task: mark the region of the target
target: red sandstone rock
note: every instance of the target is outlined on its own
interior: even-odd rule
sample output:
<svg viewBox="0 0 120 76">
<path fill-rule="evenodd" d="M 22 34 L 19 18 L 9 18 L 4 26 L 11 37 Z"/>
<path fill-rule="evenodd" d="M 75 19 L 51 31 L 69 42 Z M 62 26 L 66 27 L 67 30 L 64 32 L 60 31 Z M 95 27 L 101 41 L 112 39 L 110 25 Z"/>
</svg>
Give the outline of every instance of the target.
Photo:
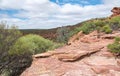
<svg viewBox="0 0 120 76">
<path fill-rule="evenodd" d="M 82 39 L 81 37 L 81 42 L 87 43 L 98 42 L 100 40 L 98 38 L 94 36 L 92 37 L 91 37 L 88 35 L 84 36 Z"/>
<path fill-rule="evenodd" d="M 98 74 L 103 73 L 109 73 L 109 69 L 110 70 L 120 71 L 120 67 L 115 66 L 111 65 L 93 65 L 91 69 L 96 73 Z"/>
<path fill-rule="evenodd" d="M 46 52 L 48 53 L 37 54 L 32 57 L 34 58 L 43 58 L 51 56 L 53 54 Z"/>
<path fill-rule="evenodd" d="M 85 37 L 86 36 L 84 36 L 75 42 L 68 46 L 65 46 L 61 48 L 56 49 L 56 50 L 40 54 L 33 56 L 36 57 L 36 60 L 33 60 L 32 65 L 21 74 L 21 76 L 99 76 L 97 75 L 104 76 L 119 76 L 120 72 L 120 67 L 118 59 L 116 59 L 113 55 L 108 54 L 108 52 L 107 48 L 104 48 L 109 44 L 110 44 L 115 40 L 111 38 L 106 38 L 99 39 L 97 38 L 99 41 L 96 42 L 92 40 L 93 37 L 96 37 L 96 35 L 92 34 L 94 35 L 86 35 L 91 38 L 92 39 L 87 39 L 89 40 L 87 41 L 91 43 L 88 43 L 81 42 L 81 39 Z M 114 33 L 118 36 L 120 36 L 120 34 Z M 114 34 L 109 34 L 112 35 Z M 105 37 L 105 35 L 103 36 Z M 110 57 L 108 56 L 110 55 Z M 76 62 L 73 62 L 74 61 Z"/>
<path fill-rule="evenodd" d="M 101 56 L 112 57 L 114 56 L 112 53 L 107 51 L 108 52 L 102 52 Z"/>
<path fill-rule="evenodd" d="M 80 39 L 80 37 L 84 35 L 82 31 L 79 32 L 73 36 L 69 39 L 68 44 L 69 45 L 75 42 L 75 41 Z"/>
<path fill-rule="evenodd" d="M 24 71 L 21 75 L 22 76 L 120 76 L 120 59 L 116 59 L 113 54 L 108 51 L 107 46 L 109 44 L 113 43 L 114 39 L 116 36 L 120 36 L 120 33 L 118 32 L 114 32 L 114 34 L 106 34 L 100 35 L 100 38 L 98 38 L 98 32 L 96 31 L 94 31 L 88 35 L 85 35 L 81 32 L 80 32 L 72 37 L 70 39 L 68 43 L 69 45 L 70 43 L 69 47 L 68 45 L 61 48 L 55 49 L 57 50 L 47 52 L 45 53 L 34 55 L 33 58 L 36 58 L 33 61 L 31 66 Z M 116 7 L 112 9 L 113 14 L 112 17 L 120 15 L 120 7 Z"/>
<path fill-rule="evenodd" d="M 120 33 L 117 33 L 113 34 L 106 34 L 102 36 L 101 37 L 101 38 L 106 39 L 113 39 L 117 36 L 120 36 Z"/>
<path fill-rule="evenodd" d="M 91 69 L 96 73 L 98 74 L 107 72 L 108 74 L 109 70 L 107 68 L 100 66 L 93 66 Z"/>
<path fill-rule="evenodd" d="M 98 39 L 98 32 L 96 31 L 91 32 L 89 35 L 86 35 L 80 39 L 82 43 L 83 42 L 86 43 L 99 42 L 100 39 Z"/>
<path fill-rule="evenodd" d="M 120 59 L 119 60 L 118 58 L 117 63 L 120 67 Z"/>
<path fill-rule="evenodd" d="M 88 35 L 93 36 L 98 36 L 98 34 L 97 30 L 96 30 L 92 32 Z"/>
<path fill-rule="evenodd" d="M 114 7 L 111 11 L 113 14 L 110 16 L 112 17 L 120 15 L 120 7 Z"/>
<path fill-rule="evenodd" d="M 113 57 L 114 56 L 112 52 L 111 54 L 110 50 L 109 52 L 107 47 L 103 47 L 105 48 L 101 49 L 101 52 L 97 53 L 97 55 L 107 57 Z"/>
<path fill-rule="evenodd" d="M 80 53 L 76 54 L 71 54 L 73 53 L 69 54 L 64 54 L 58 55 L 58 59 L 65 62 L 71 62 L 76 61 L 80 59 L 82 59 L 80 58 L 86 55 L 91 54 L 93 52 L 89 53 L 88 51 L 81 51 Z"/>
<path fill-rule="evenodd" d="M 66 52 L 62 52 L 54 51 L 49 51 L 44 53 L 33 55 L 34 58 L 43 58 L 48 57 L 59 54 L 66 54 Z"/>
</svg>

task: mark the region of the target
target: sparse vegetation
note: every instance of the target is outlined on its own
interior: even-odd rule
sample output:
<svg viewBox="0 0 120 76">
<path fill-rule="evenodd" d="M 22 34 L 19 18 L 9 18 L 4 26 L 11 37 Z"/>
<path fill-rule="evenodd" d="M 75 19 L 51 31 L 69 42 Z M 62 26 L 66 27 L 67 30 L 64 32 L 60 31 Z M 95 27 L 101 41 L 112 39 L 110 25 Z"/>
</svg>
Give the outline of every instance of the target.
<svg viewBox="0 0 120 76">
<path fill-rule="evenodd" d="M 107 34 L 112 32 L 112 30 L 109 25 L 106 25 L 102 27 L 102 31 L 106 33 Z"/>
<path fill-rule="evenodd" d="M 54 43 L 54 44 L 51 49 L 52 50 L 56 49 L 57 48 L 61 47 L 65 45 L 64 43 Z"/>
<path fill-rule="evenodd" d="M 92 22 L 87 22 L 85 23 L 80 27 L 79 27 L 74 30 L 75 32 L 76 33 L 80 31 L 83 31 L 83 33 L 87 34 L 92 31 L 96 29 L 95 27 L 97 26 Z"/>
<path fill-rule="evenodd" d="M 114 30 L 119 30 L 120 26 L 120 16 L 115 16 L 117 17 L 113 17 L 113 18 L 109 20 L 109 23 L 113 31 Z"/>
<path fill-rule="evenodd" d="M 113 44 L 109 44 L 108 47 L 108 49 L 111 51 L 109 52 L 115 53 L 119 55 L 120 55 L 120 37 L 116 37 L 114 43 Z"/>
<path fill-rule="evenodd" d="M 105 21 L 98 20 L 94 19 L 96 20 L 86 22 L 81 25 L 83 26 L 75 28 L 72 32 L 69 33 L 73 33 L 70 35 L 73 35 L 79 32 L 79 31 L 83 31 L 83 33 L 88 34 L 93 31 L 96 30 L 101 31 L 101 27 L 103 27 L 105 23 L 103 22 Z"/>
<path fill-rule="evenodd" d="M 107 34 L 112 32 L 114 30 L 119 30 L 120 28 L 120 16 L 115 16 L 117 17 L 114 17 L 110 19 L 94 19 L 90 21 L 82 23 L 81 26 L 76 28 L 70 32 L 71 36 L 79 32 L 79 31 L 83 31 L 83 33 L 88 34 L 93 31 L 95 30 L 99 30 L 98 31 L 107 33 Z"/>
</svg>

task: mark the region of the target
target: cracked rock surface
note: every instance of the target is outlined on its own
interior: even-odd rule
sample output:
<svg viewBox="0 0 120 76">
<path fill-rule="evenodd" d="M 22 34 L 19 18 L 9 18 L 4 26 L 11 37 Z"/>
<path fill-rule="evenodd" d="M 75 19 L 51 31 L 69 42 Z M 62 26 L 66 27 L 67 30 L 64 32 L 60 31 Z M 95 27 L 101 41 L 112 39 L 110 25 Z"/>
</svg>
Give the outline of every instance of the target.
<svg viewBox="0 0 120 76">
<path fill-rule="evenodd" d="M 47 52 L 40 54 L 34 55 L 33 57 L 34 59 L 31 66 L 24 71 L 21 75 L 22 76 L 120 76 L 120 60 L 119 58 L 115 58 L 113 54 L 108 51 L 107 46 L 109 44 L 113 43 L 114 39 L 110 37 L 112 36 L 113 37 L 117 35 L 118 37 L 119 35 L 118 33 L 113 35 L 113 34 L 106 35 L 102 35 L 99 39 L 96 37 L 96 33 L 91 33 L 93 34 L 85 35 L 79 38 L 79 40 L 74 40 L 74 42 L 70 41 L 72 42 L 71 45 L 67 45 L 60 48 L 56 49 L 52 51 Z M 85 42 L 84 40 L 85 37 Z"/>
</svg>

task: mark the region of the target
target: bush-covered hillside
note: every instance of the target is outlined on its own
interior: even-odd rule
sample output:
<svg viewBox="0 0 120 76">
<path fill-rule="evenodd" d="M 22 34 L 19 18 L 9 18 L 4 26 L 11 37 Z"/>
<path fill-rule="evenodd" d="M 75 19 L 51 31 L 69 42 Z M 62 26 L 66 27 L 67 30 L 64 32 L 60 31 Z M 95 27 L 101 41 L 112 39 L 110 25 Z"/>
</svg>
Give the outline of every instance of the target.
<svg viewBox="0 0 120 76">
<path fill-rule="evenodd" d="M 110 44 L 107 46 L 110 52 L 117 54 L 119 57 L 120 53 L 120 37 L 116 37 L 114 43 Z"/>
<path fill-rule="evenodd" d="M 72 35 L 73 35 L 79 32 L 79 31 L 83 31 L 83 33 L 87 34 L 95 30 L 97 30 L 101 32 L 110 33 L 115 30 L 119 30 L 120 28 L 120 16 L 115 16 L 115 17 L 103 19 L 95 19 L 82 23 L 82 25 L 81 26 L 76 28 L 70 32 L 71 34 Z"/>
<path fill-rule="evenodd" d="M 114 16 L 116 17 L 108 18 L 97 18 L 88 20 L 74 25 L 64 27 L 64 28 L 62 27 L 50 29 L 25 29 L 19 30 L 24 34 L 22 35 L 31 34 L 35 34 L 40 35 L 45 38 L 52 40 L 56 42 L 60 41 L 59 37 L 61 36 L 58 34 L 60 29 L 62 28 L 62 29 L 66 28 L 70 30 L 69 31 L 67 29 L 66 32 L 68 31 L 69 33 L 69 36 L 67 33 L 68 38 L 69 37 L 73 35 L 82 30 L 83 32 L 83 33 L 87 34 L 92 31 L 95 30 L 97 30 L 101 32 L 110 33 L 114 30 L 119 30 L 120 26 L 120 16 Z M 63 40 L 63 42 L 65 42 L 68 40 Z"/>
</svg>

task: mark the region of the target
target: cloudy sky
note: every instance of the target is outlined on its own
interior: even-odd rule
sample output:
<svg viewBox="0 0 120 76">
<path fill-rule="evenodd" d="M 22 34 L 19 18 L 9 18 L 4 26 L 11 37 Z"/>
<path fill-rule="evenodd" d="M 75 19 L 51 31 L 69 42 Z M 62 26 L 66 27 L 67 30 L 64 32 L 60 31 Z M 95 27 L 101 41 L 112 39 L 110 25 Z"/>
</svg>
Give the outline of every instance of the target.
<svg viewBox="0 0 120 76">
<path fill-rule="evenodd" d="M 12 24 L 16 25 L 21 29 L 45 29 L 59 27 L 59 26 L 72 25 L 80 22 L 86 20 L 93 18 L 106 17 L 110 15 L 111 15 L 110 9 L 111 10 L 114 6 L 120 7 L 120 0 L 0 0 L 0 21 L 7 21 L 8 24 L 12 25 Z"/>
</svg>

